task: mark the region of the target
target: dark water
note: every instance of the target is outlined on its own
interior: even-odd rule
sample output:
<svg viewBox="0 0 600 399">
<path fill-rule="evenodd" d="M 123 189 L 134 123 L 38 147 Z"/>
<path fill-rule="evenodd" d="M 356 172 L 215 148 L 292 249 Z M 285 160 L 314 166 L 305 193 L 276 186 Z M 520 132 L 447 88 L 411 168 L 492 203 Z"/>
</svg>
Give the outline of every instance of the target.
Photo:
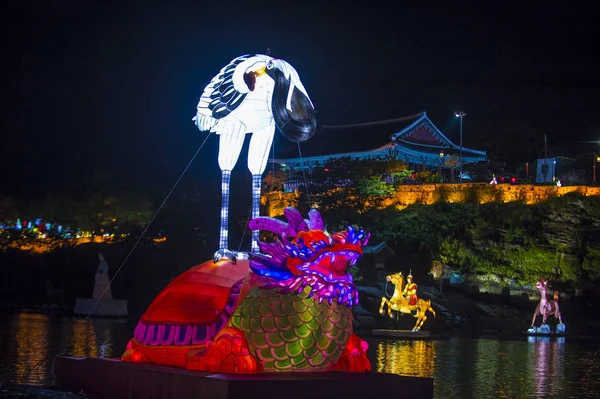
<svg viewBox="0 0 600 399">
<path fill-rule="evenodd" d="M 369 352 L 374 370 L 382 372 L 434 378 L 435 398 L 585 398 L 600 397 L 600 344 L 596 341 L 524 337 L 511 340 L 481 339 L 455 339 L 439 341 L 413 341 L 368 339 L 370 346 Z M 5 384 L 25 384 L 39 386 L 47 386 L 53 383 L 52 362 L 57 355 L 64 354 L 81 357 L 118 357 L 122 353 L 135 325 L 124 322 L 104 320 L 89 321 L 66 318 L 55 318 L 34 314 L 0 316 L 0 383 Z"/>
</svg>

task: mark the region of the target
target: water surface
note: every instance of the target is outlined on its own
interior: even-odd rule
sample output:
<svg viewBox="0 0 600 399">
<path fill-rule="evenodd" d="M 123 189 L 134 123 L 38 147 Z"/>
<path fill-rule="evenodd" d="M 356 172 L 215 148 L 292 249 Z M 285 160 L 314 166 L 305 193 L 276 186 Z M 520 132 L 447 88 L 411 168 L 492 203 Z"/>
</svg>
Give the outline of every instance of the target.
<svg viewBox="0 0 600 399">
<path fill-rule="evenodd" d="M 600 397 L 600 344 L 596 341 L 573 340 L 569 338 L 537 338 L 524 336 L 511 340 L 453 338 L 449 340 L 428 341 L 386 340 L 366 338 L 370 345 L 369 353 L 374 371 L 434 378 L 434 398 L 587 398 Z M 120 357 L 136 323 L 108 320 L 91 320 L 51 317 L 43 315 L 22 313 L 17 315 L 0 316 L 0 382 L 4 384 L 24 384 L 36 386 L 51 386 L 53 382 L 53 361 L 56 356 L 64 354 L 80 357 Z"/>
</svg>

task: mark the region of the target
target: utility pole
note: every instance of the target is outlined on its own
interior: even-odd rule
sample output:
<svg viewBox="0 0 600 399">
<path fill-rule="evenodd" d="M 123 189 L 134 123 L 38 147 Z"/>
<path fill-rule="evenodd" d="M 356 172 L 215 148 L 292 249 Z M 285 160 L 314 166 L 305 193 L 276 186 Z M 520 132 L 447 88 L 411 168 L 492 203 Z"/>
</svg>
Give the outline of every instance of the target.
<svg viewBox="0 0 600 399">
<path fill-rule="evenodd" d="M 455 116 L 460 118 L 460 161 L 459 178 L 459 182 L 462 183 L 463 169 L 463 117 L 467 114 L 461 111 L 456 113 L 455 112 Z"/>
<path fill-rule="evenodd" d="M 547 157 L 547 136 L 545 133 L 544 138 L 544 180 L 544 184 L 546 181 L 548 172 Z"/>
</svg>

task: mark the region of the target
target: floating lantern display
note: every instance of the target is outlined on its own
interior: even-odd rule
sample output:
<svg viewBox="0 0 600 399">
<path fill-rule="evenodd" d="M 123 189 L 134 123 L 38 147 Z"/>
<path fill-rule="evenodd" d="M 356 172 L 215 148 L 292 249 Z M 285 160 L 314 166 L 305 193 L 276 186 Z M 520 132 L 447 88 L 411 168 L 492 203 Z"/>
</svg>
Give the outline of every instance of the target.
<svg viewBox="0 0 600 399">
<path fill-rule="evenodd" d="M 347 269 L 358 261 L 369 236 L 352 228 L 333 234 L 328 233 L 317 210 L 310 210 L 308 220 L 303 219 L 298 210 L 288 207 L 284 212 L 288 222 L 266 217 L 254 218 L 249 224 L 252 231 L 266 230 L 278 236 L 275 242 L 258 242 L 261 253 L 250 253 L 248 259 L 210 261 L 186 271 L 167 286 L 156 298 L 139 322 L 123 356 L 124 361 L 165 365 L 210 372 L 244 373 L 343 370 L 360 372 L 370 370 L 370 363 L 366 356 L 368 345 L 354 334 L 352 307 L 359 301 L 352 275 Z"/>
<path fill-rule="evenodd" d="M 222 173 L 222 196 L 219 250 L 215 254 L 215 262 L 224 256 L 234 260 L 244 254 L 228 250 L 228 226 L 230 183 L 231 172 L 238 160 L 246 134 L 252 134 L 248 151 L 248 167 L 252 175 L 252 218 L 258 217 L 260 209 L 261 178 L 266 166 L 276 126 L 287 139 L 296 142 L 305 141 L 312 137 L 316 130 L 316 120 L 314 107 L 295 69 L 286 61 L 266 55 L 257 54 L 237 57 L 227 65 L 210 81 L 200 98 L 197 108 L 197 114 L 193 119 L 200 130 L 216 133 L 220 137 L 218 163 Z M 252 233 L 252 252 L 258 252 L 258 230 Z"/>
<path fill-rule="evenodd" d="M 393 319 L 393 311 L 399 312 L 405 314 L 412 314 L 417 319 L 412 331 L 419 332 L 427 318 L 426 314 L 427 310 L 435 316 L 435 312 L 431 306 L 431 300 L 424 300 L 416 295 L 417 286 L 413 281 L 411 272 L 409 275 L 409 282 L 405 287 L 405 279 L 401 271 L 390 275 L 386 276 L 386 283 L 392 283 L 395 289 L 391 298 L 382 297 L 379 311 L 382 316 L 385 312 L 385 307 L 387 304 L 387 312 L 389 317 Z"/>
</svg>

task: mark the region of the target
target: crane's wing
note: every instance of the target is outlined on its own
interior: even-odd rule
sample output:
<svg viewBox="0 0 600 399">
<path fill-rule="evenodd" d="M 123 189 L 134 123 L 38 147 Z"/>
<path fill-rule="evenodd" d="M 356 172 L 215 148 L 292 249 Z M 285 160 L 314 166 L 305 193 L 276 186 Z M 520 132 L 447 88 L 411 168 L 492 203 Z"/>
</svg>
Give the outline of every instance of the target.
<svg viewBox="0 0 600 399">
<path fill-rule="evenodd" d="M 247 95 L 247 92 L 243 93 L 236 89 L 234 85 L 233 76 L 237 66 L 253 56 L 249 54 L 235 58 L 227 65 L 221 69 L 218 75 L 214 77 L 205 89 L 199 101 L 197 108 L 197 114 L 194 119 L 197 125 L 200 130 L 211 130 L 218 122 L 218 120 L 224 118 L 242 104 Z"/>
</svg>

